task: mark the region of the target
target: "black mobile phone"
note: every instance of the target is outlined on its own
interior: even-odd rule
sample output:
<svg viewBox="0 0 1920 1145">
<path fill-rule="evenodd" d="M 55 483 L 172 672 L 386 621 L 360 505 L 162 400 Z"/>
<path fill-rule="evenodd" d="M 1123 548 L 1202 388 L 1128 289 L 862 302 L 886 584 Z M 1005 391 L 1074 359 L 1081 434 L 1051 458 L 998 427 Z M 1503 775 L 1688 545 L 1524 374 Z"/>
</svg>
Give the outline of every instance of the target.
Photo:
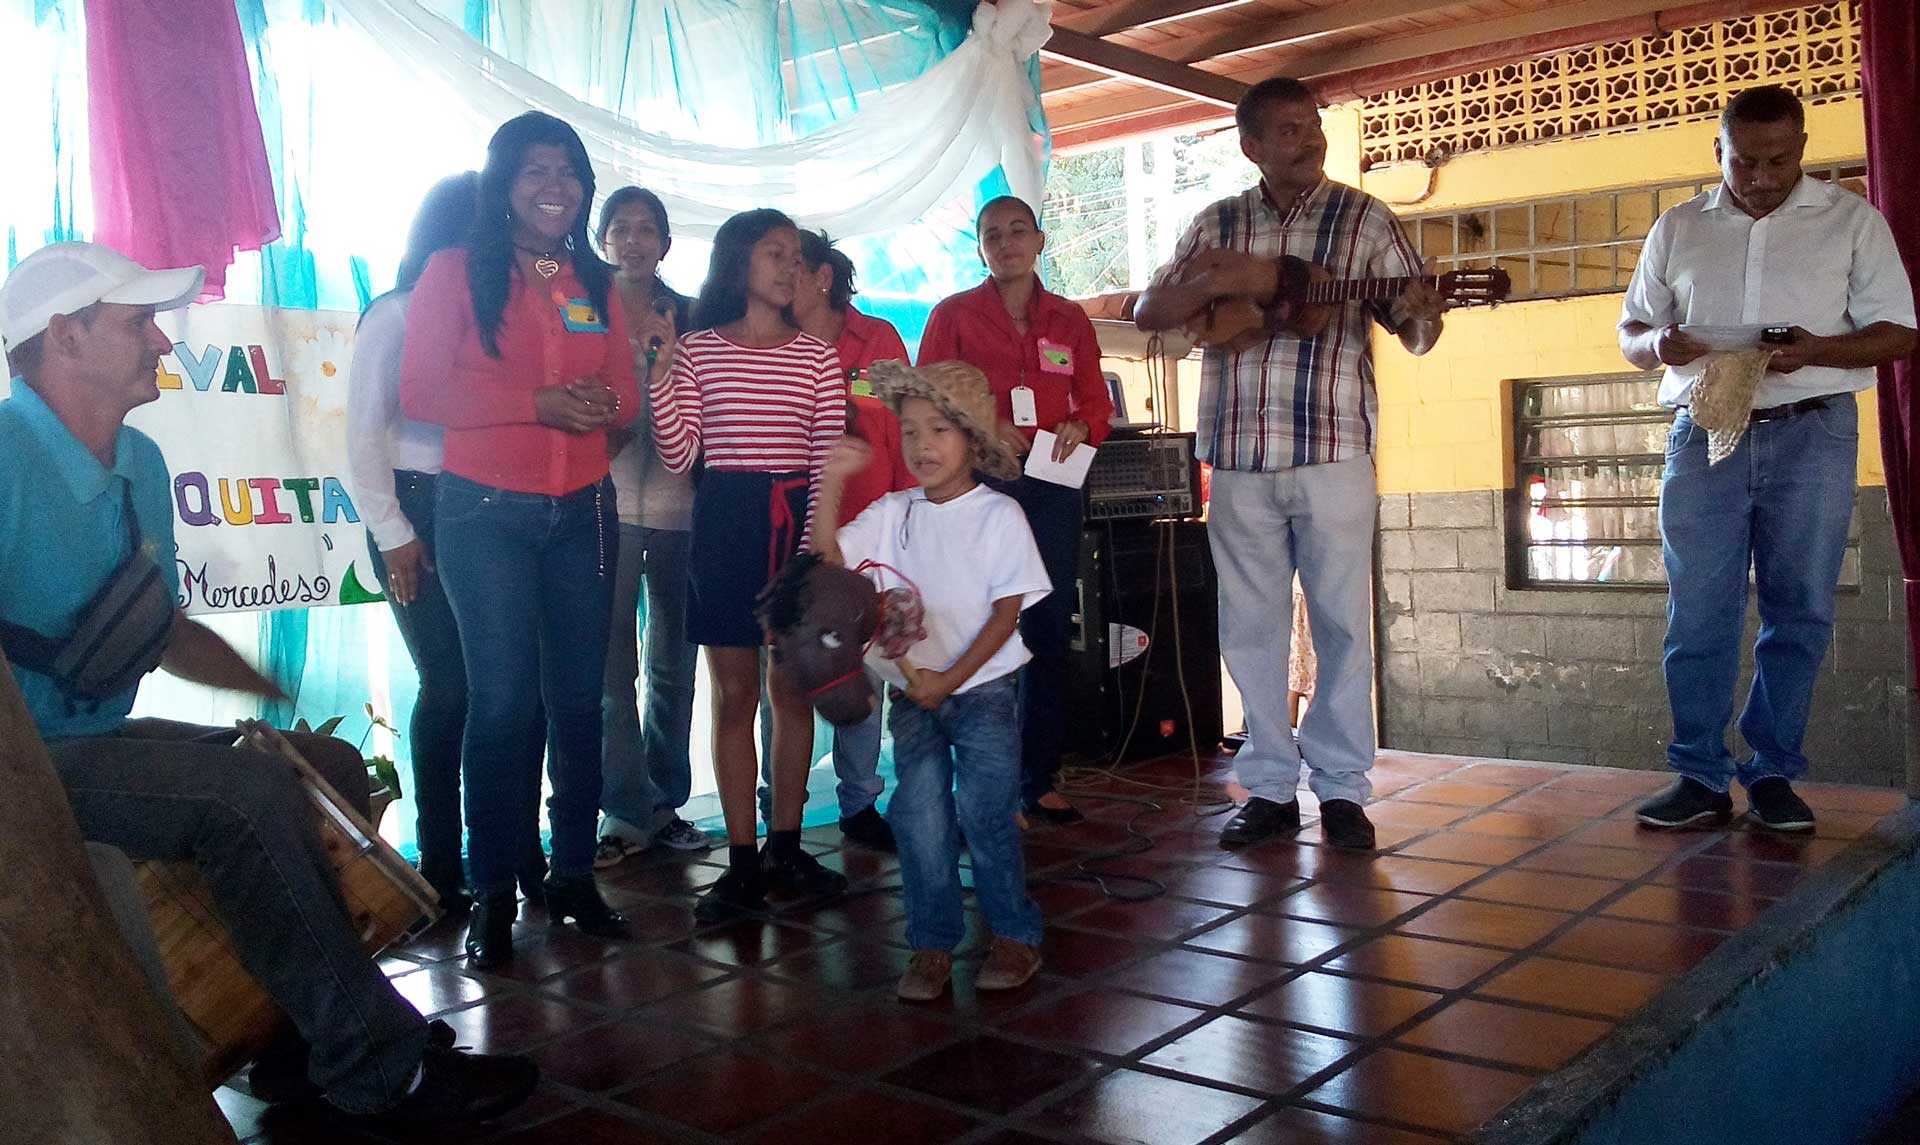
<svg viewBox="0 0 1920 1145">
<path fill-rule="evenodd" d="M 1760 343 L 1767 345 L 1783 345 L 1792 344 L 1794 340 L 1791 326 L 1770 326 L 1764 328 L 1760 335 Z"/>
</svg>

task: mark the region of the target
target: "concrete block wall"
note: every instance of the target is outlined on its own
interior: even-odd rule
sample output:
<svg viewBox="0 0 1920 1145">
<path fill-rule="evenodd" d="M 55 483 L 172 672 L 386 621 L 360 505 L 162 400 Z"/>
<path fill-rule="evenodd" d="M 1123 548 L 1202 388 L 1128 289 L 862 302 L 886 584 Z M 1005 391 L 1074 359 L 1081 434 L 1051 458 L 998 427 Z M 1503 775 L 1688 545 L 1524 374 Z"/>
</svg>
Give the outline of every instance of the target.
<svg viewBox="0 0 1920 1145">
<path fill-rule="evenodd" d="M 1671 723 L 1660 663 L 1665 629 L 1665 593 L 1612 590 L 1525 590 L 1508 588 L 1503 491 L 1396 494 L 1382 496 L 1376 579 L 1382 745 L 1401 749 L 1646 769 L 1662 769 Z M 1807 738 L 1814 780 L 1904 786 L 1907 691 L 1904 592 L 1884 488 L 1862 487 L 1854 510 L 1861 584 L 1840 594 L 1834 646 L 1822 668 Z M 1758 618 L 1749 608 L 1744 672 L 1735 694 L 1735 723 L 1751 677 L 1751 649 Z M 1735 727 L 1728 733 L 1736 756 L 1746 753 Z"/>
</svg>

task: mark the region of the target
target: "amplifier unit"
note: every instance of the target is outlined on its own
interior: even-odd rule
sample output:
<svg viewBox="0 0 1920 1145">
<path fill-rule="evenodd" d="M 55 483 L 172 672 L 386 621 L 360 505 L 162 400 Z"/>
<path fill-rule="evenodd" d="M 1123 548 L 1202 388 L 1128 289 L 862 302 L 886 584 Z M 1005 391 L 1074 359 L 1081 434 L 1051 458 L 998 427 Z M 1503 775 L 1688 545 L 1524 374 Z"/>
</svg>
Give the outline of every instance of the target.
<svg viewBox="0 0 1920 1145">
<path fill-rule="evenodd" d="M 1088 522 L 1125 519 L 1198 518 L 1202 513 L 1198 462 L 1195 456 L 1195 437 L 1193 433 L 1111 436 L 1097 450 L 1085 483 L 1086 515 Z"/>
</svg>

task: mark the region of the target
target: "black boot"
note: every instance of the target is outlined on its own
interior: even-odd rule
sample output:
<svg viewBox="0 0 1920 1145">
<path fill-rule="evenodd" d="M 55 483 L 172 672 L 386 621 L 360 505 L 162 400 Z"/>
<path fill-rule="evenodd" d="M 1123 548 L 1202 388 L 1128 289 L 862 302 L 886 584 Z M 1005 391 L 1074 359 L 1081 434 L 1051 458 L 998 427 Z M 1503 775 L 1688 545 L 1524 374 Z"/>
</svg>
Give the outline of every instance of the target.
<svg viewBox="0 0 1920 1145">
<path fill-rule="evenodd" d="M 513 924 L 518 914 L 518 898 L 512 891 L 483 893 L 475 898 L 466 940 L 466 950 L 470 965 L 478 970 L 492 970 L 503 966 L 512 960 Z"/>
<path fill-rule="evenodd" d="M 567 876 L 549 876 L 543 883 L 549 921 L 557 926 L 571 918 L 581 931 L 594 937 L 618 939 L 629 937 L 628 920 L 608 906 L 602 898 L 592 874 Z"/>
</svg>

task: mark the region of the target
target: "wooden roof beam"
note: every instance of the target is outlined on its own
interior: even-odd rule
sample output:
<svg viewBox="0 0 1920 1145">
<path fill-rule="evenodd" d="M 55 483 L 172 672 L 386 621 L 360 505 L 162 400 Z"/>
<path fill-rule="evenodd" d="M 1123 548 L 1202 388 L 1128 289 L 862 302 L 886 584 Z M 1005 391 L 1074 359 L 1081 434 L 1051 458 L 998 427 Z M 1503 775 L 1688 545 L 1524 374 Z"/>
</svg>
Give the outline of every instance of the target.
<svg viewBox="0 0 1920 1145">
<path fill-rule="evenodd" d="M 1292 16 L 1253 22 L 1177 42 L 1178 51 L 1169 57 L 1186 63 L 1233 54 L 1282 47 L 1357 28 L 1366 27 L 1387 20 L 1419 15 L 1460 5 L 1463 0 L 1344 0 L 1344 2 Z"/>
<path fill-rule="evenodd" d="M 1052 36 L 1042 50 L 1042 55 L 1064 60 L 1091 70 L 1221 106 L 1232 108 L 1249 88 L 1246 83 L 1132 48 L 1114 44 L 1090 35 L 1055 27 Z"/>
<path fill-rule="evenodd" d="M 1057 12 L 1053 20 L 1054 27 L 1099 37 L 1189 16 L 1242 6 L 1252 0 L 1113 0 L 1108 3 L 1072 12 Z"/>
</svg>

